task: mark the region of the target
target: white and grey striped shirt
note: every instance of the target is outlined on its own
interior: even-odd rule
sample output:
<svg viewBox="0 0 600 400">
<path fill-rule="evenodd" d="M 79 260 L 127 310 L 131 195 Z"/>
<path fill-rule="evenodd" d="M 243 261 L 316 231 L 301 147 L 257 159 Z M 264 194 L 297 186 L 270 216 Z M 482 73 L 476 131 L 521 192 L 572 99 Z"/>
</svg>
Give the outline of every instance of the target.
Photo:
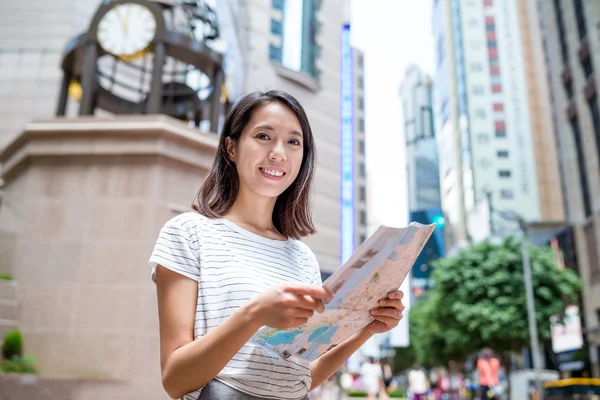
<svg viewBox="0 0 600 400">
<path fill-rule="evenodd" d="M 286 282 L 321 284 L 321 277 L 317 261 L 311 250 L 302 241 L 291 239 L 280 241 L 266 238 L 251 232 L 225 219 L 212 219 L 195 212 L 186 212 L 168 221 L 161 230 L 150 259 L 153 281 L 157 263 L 198 282 L 198 296 L 193 339 L 199 338 L 231 316 L 236 309 L 268 288 Z M 311 387 L 310 365 L 307 361 L 295 358 L 283 360 L 252 344 L 246 344 L 240 350 L 215 378 L 237 390 L 254 396 L 272 399 L 303 399 Z M 199 390 L 187 395 L 195 399 L 201 394 Z"/>
</svg>

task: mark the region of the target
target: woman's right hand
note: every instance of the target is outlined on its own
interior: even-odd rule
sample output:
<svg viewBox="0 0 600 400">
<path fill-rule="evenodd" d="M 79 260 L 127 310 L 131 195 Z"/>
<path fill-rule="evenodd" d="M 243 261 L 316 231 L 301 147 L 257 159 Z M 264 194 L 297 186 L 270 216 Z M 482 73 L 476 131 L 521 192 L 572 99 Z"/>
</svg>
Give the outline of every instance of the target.
<svg viewBox="0 0 600 400">
<path fill-rule="evenodd" d="M 320 286 L 305 284 L 288 283 L 275 287 L 269 289 L 255 298 L 248 304 L 249 308 L 249 312 L 253 313 L 255 318 L 263 325 L 278 329 L 286 329 L 304 324 L 316 312 L 324 312 L 324 306 L 321 300 L 328 301 L 332 299 L 332 294 L 327 290 Z"/>
</svg>

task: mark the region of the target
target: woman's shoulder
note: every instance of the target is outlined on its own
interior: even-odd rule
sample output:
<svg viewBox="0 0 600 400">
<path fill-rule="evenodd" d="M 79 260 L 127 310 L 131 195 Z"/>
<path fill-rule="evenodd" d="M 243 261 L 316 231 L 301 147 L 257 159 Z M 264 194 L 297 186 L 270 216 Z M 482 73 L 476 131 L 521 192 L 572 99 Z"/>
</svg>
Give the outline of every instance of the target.
<svg viewBox="0 0 600 400">
<path fill-rule="evenodd" d="M 208 217 L 195 211 L 188 211 L 173 217 L 165 223 L 165 227 L 174 228 L 184 231 L 190 236 L 194 235 L 200 232 L 203 232 L 210 229 L 215 224 L 215 220 Z"/>
</svg>

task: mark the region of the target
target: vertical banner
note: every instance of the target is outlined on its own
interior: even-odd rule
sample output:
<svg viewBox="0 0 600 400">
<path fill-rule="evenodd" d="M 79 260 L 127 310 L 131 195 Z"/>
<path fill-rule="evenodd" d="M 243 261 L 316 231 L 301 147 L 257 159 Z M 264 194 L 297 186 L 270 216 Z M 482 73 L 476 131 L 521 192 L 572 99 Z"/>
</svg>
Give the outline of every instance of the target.
<svg viewBox="0 0 600 400">
<path fill-rule="evenodd" d="M 341 147 L 341 219 L 340 223 L 341 229 L 340 241 L 341 245 L 341 264 L 345 263 L 350 257 L 354 250 L 355 233 L 354 180 L 354 143 L 353 120 L 353 86 L 354 82 L 353 69 L 353 59 L 350 38 L 350 26 L 346 25 L 342 28 L 341 39 L 341 133 L 340 143 Z"/>
</svg>

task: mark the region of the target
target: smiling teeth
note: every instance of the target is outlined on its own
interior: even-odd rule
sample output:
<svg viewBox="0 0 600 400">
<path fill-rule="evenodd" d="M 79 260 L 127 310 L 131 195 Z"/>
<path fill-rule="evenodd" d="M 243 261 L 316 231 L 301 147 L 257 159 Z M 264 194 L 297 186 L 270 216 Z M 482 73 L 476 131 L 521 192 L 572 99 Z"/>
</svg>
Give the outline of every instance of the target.
<svg viewBox="0 0 600 400">
<path fill-rule="evenodd" d="M 279 171 L 275 171 L 267 169 L 262 169 L 263 172 L 272 176 L 279 177 L 283 175 L 283 172 Z"/>
</svg>

